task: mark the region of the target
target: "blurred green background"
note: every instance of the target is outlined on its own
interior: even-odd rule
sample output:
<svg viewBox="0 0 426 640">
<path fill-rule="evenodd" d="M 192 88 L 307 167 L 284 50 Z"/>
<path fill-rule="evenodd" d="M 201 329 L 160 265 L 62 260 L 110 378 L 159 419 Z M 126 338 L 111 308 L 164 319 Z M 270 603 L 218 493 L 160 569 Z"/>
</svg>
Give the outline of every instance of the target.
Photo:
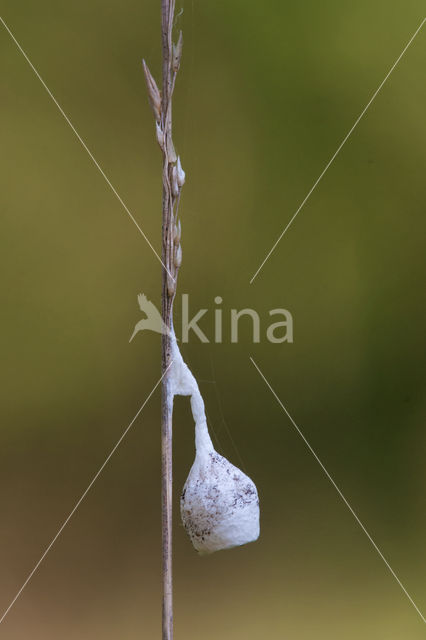
<svg viewBox="0 0 426 640">
<path fill-rule="evenodd" d="M 421 610 L 425 612 L 425 337 L 424 279 L 426 100 L 424 27 L 252 286 L 250 278 L 422 20 L 425 6 L 420 0 L 302 2 L 183 1 L 177 24 L 184 32 L 184 56 L 175 94 L 175 143 L 188 176 L 181 203 L 183 258 L 178 291 L 190 294 L 190 309 L 210 308 L 201 328 L 212 338 L 214 297 L 221 296 L 226 320 L 232 308 L 254 307 L 262 318 L 262 343 L 253 345 L 247 323 L 238 344 L 231 344 L 227 326 L 222 344 L 201 344 L 194 335 L 182 351 L 200 383 L 218 450 L 250 474 L 261 495 L 261 537 L 257 543 L 206 558 L 197 557 L 180 524 L 177 501 L 194 456 L 192 420 L 186 398 L 177 400 L 174 424 L 175 503 L 174 566 L 176 639 L 415 640 L 425 637 L 424 624 L 248 359 L 252 355 Z M 127 342 L 140 314 L 135 296 L 141 291 L 159 304 L 161 272 L 159 264 L 3 27 L 0 32 L 1 112 L 1 272 L 2 282 L 0 478 L 2 511 L 0 523 L 0 610 L 6 607 L 160 376 L 160 338 L 148 331 Z M 10 640 L 61 638 L 148 639 L 160 637 L 161 602 L 160 547 L 160 395 L 157 391 L 1 626 L 0 637 Z M 161 165 L 143 80 L 142 56 L 159 79 L 160 63 L 159 1 L 3 1 L 2 16 L 156 248 L 160 252 Z M 288 308 L 294 317 L 294 344 L 269 345 L 265 337 L 269 308 Z M 179 336 L 180 303 L 177 299 L 176 324 Z"/>
</svg>

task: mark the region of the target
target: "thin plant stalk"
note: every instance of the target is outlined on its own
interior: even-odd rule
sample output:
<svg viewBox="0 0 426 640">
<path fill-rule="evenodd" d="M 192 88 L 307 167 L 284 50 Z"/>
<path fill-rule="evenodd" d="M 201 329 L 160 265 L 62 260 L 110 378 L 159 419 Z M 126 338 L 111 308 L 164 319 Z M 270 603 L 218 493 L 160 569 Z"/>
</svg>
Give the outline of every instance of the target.
<svg viewBox="0 0 426 640">
<path fill-rule="evenodd" d="M 170 337 L 173 327 L 172 307 L 175 294 L 178 266 L 175 253 L 180 246 L 176 241 L 176 228 L 177 208 L 180 192 L 180 186 L 177 190 L 172 188 L 176 180 L 176 164 L 177 160 L 172 140 L 172 97 L 176 73 L 179 65 L 180 52 L 176 60 L 176 52 L 172 40 L 172 31 L 174 18 L 175 0 L 162 0 L 162 63 L 161 128 L 163 159 L 162 231 L 162 318 L 167 331 L 162 336 L 162 369 L 164 373 L 171 366 L 171 342 Z M 161 431 L 162 481 L 162 566 L 163 588 L 162 629 L 162 640 L 173 640 L 173 594 L 172 571 L 172 430 L 173 395 L 169 377 L 166 373 L 162 385 Z"/>
<path fill-rule="evenodd" d="M 174 393 L 171 380 L 173 320 L 172 308 L 176 290 L 177 277 L 182 258 L 180 239 L 181 232 L 178 211 L 181 190 L 185 180 L 185 174 L 174 148 L 172 137 L 172 97 L 182 52 L 182 31 L 175 45 L 172 38 L 175 4 L 175 0 L 162 0 L 162 90 L 161 94 L 145 60 L 143 66 L 150 104 L 154 115 L 157 141 L 162 151 L 163 157 L 162 180 L 163 184 L 162 205 L 162 318 L 163 322 L 162 341 L 162 404 L 161 409 L 162 537 L 163 612 L 162 617 L 162 640 L 173 640 L 172 542 L 172 418 Z"/>
</svg>

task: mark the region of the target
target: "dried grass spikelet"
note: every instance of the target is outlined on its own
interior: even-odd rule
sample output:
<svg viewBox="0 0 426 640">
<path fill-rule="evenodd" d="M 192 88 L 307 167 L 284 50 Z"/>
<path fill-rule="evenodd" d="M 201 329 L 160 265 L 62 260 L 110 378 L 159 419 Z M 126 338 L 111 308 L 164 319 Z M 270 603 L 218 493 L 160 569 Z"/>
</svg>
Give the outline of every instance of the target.
<svg viewBox="0 0 426 640">
<path fill-rule="evenodd" d="M 165 137 L 165 143 L 166 151 L 168 156 L 168 160 L 170 164 L 175 164 L 177 161 L 177 157 L 172 138 L 170 131 L 167 131 L 167 133 Z"/>
<path fill-rule="evenodd" d="M 176 268 L 180 268 L 180 267 L 182 263 L 182 249 L 180 244 L 176 246 L 175 245 L 174 264 Z"/>
<path fill-rule="evenodd" d="M 180 244 L 181 236 L 181 224 L 180 219 L 178 219 L 174 226 L 174 243 L 175 245 L 179 245 Z"/>
<path fill-rule="evenodd" d="M 173 54 L 172 59 L 172 68 L 176 74 L 179 68 L 182 54 L 183 42 L 183 36 L 182 31 L 180 31 L 178 41 L 176 45 L 173 42 L 172 49 Z"/>
<path fill-rule="evenodd" d="M 157 121 L 156 124 L 156 135 L 157 141 L 161 149 L 164 150 L 164 133 L 161 127 Z"/>
<path fill-rule="evenodd" d="M 149 102 L 155 118 L 156 122 L 159 122 L 161 118 L 161 95 L 156 83 L 144 59 L 142 62 L 144 74 L 148 92 L 148 96 Z"/>
<path fill-rule="evenodd" d="M 167 276 L 167 290 L 168 294 L 171 298 L 175 295 L 176 291 L 176 281 L 168 271 Z"/>
<path fill-rule="evenodd" d="M 172 192 L 173 196 L 177 197 L 178 196 L 180 192 L 180 188 L 178 182 L 178 175 L 176 165 L 173 165 L 171 175 L 171 184 Z"/>
<path fill-rule="evenodd" d="M 208 432 L 203 401 L 196 381 L 181 356 L 173 333 L 172 339 L 172 348 L 173 364 L 171 376 L 173 395 L 191 395 L 191 407 L 195 423 L 195 436 L 196 454 L 194 462 L 184 486 L 181 498 L 181 515 L 184 526 L 196 550 L 202 554 L 207 554 L 245 544 L 256 540 L 259 536 L 259 501 L 256 486 L 248 476 L 215 451 Z"/>
<path fill-rule="evenodd" d="M 182 167 L 180 158 L 178 155 L 177 159 L 177 163 L 176 167 L 177 171 L 177 182 L 179 187 L 183 187 L 185 183 L 185 179 L 186 175 L 185 172 Z"/>
</svg>

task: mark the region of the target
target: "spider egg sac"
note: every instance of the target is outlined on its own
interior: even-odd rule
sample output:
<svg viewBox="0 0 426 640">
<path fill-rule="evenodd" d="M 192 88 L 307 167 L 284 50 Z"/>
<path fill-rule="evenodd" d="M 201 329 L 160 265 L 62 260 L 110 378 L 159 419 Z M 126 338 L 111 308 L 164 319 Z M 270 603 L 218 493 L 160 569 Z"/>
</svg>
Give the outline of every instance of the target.
<svg viewBox="0 0 426 640">
<path fill-rule="evenodd" d="M 203 555 L 245 544 L 256 540 L 259 536 L 259 502 L 256 486 L 248 476 L 215 451 L 207 431 L 207 425 L 203 425 L 202 447 L 198 441 L 195 460 L 185 484 L 181 499 L 181 515 L 184 526 L 196 550 Z"/>
</svg>

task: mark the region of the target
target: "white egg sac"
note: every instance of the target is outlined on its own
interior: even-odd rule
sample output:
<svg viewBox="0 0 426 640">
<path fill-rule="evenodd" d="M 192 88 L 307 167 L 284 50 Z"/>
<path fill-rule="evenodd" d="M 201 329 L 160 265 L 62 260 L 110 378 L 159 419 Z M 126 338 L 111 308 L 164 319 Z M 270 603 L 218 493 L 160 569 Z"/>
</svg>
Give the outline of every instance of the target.
<svg viewBox="0 0 426 640">
<path fill-rule="evenodd" d="M 256 486 L 249 477 L 210 447 L 208 450 L 197 451 L 196 457 L 184 487 L 181 499 L 181 514 L 184 526 L 196 550 L 203 554 L 207 554 L 245 544 L 256 540 L 259 536 L 259 501 Z"/>
</svg>

